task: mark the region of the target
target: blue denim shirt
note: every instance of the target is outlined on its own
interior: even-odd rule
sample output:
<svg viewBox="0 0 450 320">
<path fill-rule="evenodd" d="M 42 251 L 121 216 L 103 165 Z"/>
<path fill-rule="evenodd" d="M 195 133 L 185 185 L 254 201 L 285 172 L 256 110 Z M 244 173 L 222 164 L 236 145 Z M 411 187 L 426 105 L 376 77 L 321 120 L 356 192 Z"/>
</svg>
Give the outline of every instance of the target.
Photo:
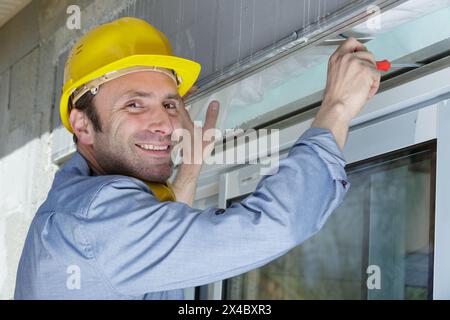
<svg viewBox="0 0 450 320">
<path fill-rule="evenodd" d="M 280 160 L 278 173 L 262 178 L 253 194 L 238 203 L 234 203 L 224 211 L 213 208 L 202 210 L 192 208 L 180 202 L 159 202 L 145 183 L 135 178 L 118 175 L 94 176 L 84 158 L 77 152 L 57 173 L 47 199 L 40 207 L 31 224 L 19 264 L 15 295 L 15 299 L 183 299 L 183 288 L 202 285 L 235 276 L 266 264 L 285 253 L 316 233 L 323 225 L 330 214 L 341 202 L 349 186 L 344 168 L 345 164 L 341 153 L 331 133 L 326 129 L 313 128 L 306 131 L 294 145 L 285 159 Z"/>
</svg>

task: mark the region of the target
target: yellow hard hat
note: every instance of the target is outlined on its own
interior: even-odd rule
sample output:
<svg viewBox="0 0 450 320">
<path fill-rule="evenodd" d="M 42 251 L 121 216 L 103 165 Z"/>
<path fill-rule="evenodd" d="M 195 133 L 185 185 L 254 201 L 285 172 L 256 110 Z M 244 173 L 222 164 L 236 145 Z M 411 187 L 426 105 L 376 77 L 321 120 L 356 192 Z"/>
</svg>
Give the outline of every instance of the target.
<svg viewBox="0 0 450 320">
<path fill-rule="evenodd" d="M 122 75 L 132 72 L 147 70 L 163 72 L 168 69 L 174 72 L 173 76 L 177 80 L 179 95 L 184 96 L 197 80 L 201 67 L 197 62 L 174 56 L 171 45 L 165 35 L 144 20 L 131 17 L 124 17 L 99 26 L 90 31 L 80 38 L 71 51 L 65 65 L 64 74 L 64 82 L 60 104 L 60 114 L 62 122 L 66 129 L 73 133 L 69 120 L 69 100 L 71 95 L 82 88 L 82 93 L 97 87 L 101 84 Z"/>
</svg>

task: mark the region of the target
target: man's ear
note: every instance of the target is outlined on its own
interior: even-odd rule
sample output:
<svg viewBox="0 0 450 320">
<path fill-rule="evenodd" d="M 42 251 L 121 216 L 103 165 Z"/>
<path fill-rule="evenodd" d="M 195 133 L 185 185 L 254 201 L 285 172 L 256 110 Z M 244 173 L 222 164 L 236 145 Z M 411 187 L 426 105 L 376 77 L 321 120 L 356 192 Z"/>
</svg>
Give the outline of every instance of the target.
<svg viewBox="0 0 450 320">
<path fill-rule="evenodd" d="M 79 143 L 86 145 L 92 145 L 94 140 L 94 132 L 92 124 L 87 117 L 85 113 L 75 108 L 73 108 L 70 113 L 69 119 L 73 132 L 77 137 Z"/>
</svg>

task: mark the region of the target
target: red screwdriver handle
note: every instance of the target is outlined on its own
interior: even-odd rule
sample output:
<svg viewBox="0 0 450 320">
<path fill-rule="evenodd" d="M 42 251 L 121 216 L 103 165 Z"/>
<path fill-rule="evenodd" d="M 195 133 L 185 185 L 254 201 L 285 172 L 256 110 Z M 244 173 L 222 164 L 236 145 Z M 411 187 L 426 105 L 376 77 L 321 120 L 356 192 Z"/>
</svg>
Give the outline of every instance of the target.
<svg viewBox="0 0 450 320">
<path fill-rule="evenodd" d="M 378 70 L 386 72 L 391 68 L 391 62 L 385 59 L 386 60 L 378 61 L 376 62 L 376 66 L 377 70 Z"/>
</svg>

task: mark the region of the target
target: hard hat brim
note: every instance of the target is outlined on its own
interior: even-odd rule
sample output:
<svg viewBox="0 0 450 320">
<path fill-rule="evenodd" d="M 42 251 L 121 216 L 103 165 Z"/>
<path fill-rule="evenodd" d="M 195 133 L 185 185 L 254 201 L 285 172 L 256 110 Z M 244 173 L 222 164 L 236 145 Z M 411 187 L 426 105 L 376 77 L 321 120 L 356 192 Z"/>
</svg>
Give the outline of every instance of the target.
<svg viewBox="0 0 450 320">
<path fill-rule="evenodd" d="M 70 95 L 79 87 L 95 79 L 112 72 L 138 66 L 142 66 L 153 67 L 151 66 L 161 67 L 174 70 L 180 78 L 181 82 L 178 88 L 179 95 L 183 97 L 194 84 L 200 74 L 201 66 L 196 62 L 186 59 L 174 56 L 160 55 L 132 55 L 116 61 L 81 77 L 75 82 L 69 79 L 64 86 L 60 102 L 60 114 L 61 120 L 64 126 L 69 132 L 73 133 L 73 131 L 69 121 L 69 106 L 68 106 Z"/>
</svg>

